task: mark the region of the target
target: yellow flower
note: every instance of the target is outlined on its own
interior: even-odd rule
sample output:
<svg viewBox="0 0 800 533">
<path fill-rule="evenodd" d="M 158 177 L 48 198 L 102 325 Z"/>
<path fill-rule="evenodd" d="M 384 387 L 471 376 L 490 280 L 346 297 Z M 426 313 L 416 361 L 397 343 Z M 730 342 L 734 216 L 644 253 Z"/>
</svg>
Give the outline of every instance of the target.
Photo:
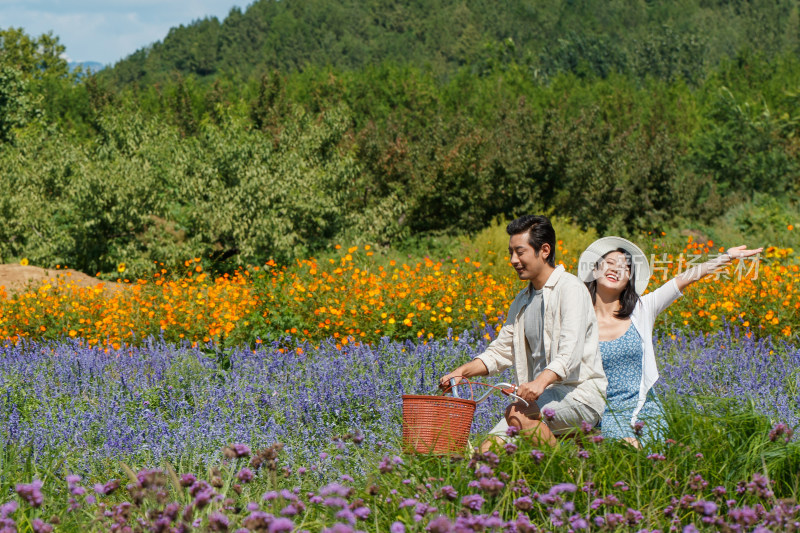
<svg viewBox="0 0 800 533">
<path fill-rule="evenodd" d="M 29 262 L 27 258 L 22 258 L 20 261 L 20 265 L 25 266 L 26 266 L 30 263 Z"/>
<path fill-rule="evenodd" d="M 121 263 L 117 266 L 117 270 L 119 273 L 123 273 L 126 269 L 126 265 L 125 263 Z"/>
</svg>

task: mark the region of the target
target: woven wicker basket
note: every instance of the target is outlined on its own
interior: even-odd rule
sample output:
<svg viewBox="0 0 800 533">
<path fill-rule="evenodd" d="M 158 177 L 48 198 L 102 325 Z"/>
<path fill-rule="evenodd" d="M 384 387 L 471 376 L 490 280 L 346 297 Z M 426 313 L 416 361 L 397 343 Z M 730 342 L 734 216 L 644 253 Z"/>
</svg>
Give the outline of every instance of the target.
<svg viewBox="0 0 800 533">
<path fill-rule="evenodd" d="M 470 430 L 477 403 L 472 400 L 441 396 L 403 395 L 403 440 L 405 451 L 412 453 L 433 454 L 442 455 L 462 452 L 466 449 Z"/>
</svg>

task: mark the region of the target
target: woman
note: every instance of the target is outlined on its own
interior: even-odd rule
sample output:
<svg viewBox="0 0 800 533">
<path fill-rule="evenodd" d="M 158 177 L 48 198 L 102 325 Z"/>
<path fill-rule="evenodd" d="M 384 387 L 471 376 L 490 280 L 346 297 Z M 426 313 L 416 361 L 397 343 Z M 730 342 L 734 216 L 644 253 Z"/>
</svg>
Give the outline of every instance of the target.
<svg viewBox="0 0 800 533">
<path fill-rule="evenodd" d="M 752 256 L 760 252 L 762 248 L 750 250 L 743 246 L 728 249 L 725 254 L 685 271 L 656 290 L 641 297 L 650 279 L 650 270 L 646 256 L 634 243 L 619 237 L 604 237 L 592 243 L 580 257 L 578 275 L 586 284 L 592 298 L 598 323 L 599 349 L 608 380 L 607 406 L 599 424 L 605 437 L 622 439 L 639 448 L 639 435 L 645 440 L 661 439 L 658 429 L 664 425 L 660 406 L 650 390 L 658 378 L 652 336 L 656 316 L 676 300 L 689 285 L 735 260 Z"/>
</svg>

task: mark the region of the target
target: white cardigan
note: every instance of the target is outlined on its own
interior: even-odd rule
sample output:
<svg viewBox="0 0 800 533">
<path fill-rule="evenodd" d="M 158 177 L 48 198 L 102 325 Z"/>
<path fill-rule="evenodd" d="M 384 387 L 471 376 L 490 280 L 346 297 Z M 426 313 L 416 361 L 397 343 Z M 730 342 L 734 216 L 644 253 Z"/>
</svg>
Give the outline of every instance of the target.
<svg viewBox="0 0 800 533">
<path fill-rule="evenodd" d="M 636 421 L 637 416 L 644 404 L 648 393 L 659 377 L 652 338 L 654 325 L 657 316 L 682 295 L 674 278 L 653 292 L 640 297 L 630 317 L 633 325 L 641 338 L 643 351 L 642 364 L 642 375 L 637 406 L 634 411 L 631 421 L 632 426 Z"/>
</svg>

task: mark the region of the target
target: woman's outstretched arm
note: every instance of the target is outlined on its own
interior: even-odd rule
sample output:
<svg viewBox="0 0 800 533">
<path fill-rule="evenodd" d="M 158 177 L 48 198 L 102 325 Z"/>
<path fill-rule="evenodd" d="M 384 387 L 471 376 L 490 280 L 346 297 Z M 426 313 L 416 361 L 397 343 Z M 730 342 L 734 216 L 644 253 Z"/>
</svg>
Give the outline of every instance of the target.
<svg viewBox="0 0 800 533">
<path fill-rule="evenodd" d="M 681 292 L 688 286 L 702 278 L 729 264 L 734 260 L 753 256 L 761 252 L 764 248 L 752 249 L 747 249 L 746 244 L 728 249 L 724 254 L 687 270 L 675 278 L 678 288 Z"/>
</svg>

